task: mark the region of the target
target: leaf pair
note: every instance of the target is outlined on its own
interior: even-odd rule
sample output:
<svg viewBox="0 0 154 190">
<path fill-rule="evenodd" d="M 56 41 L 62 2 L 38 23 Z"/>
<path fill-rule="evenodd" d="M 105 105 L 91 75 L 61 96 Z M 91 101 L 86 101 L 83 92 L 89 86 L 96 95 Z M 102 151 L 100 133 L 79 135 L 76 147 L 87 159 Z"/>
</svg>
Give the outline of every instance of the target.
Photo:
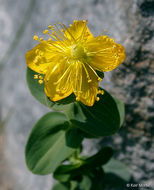
<svg viewBox="0 0 154 190">
<path fill-rule="evenodd" d="M 64 182 L 61 181 L 61 182 L 55 185 L 52 189 L 53 190 L 95 190 L 112 189 L 116 189 L 120 190 L 125 189 L 126 183 L 129 183 L 131 177 L 130 173 L 128 169 L 124 164 L 119 161 L 114 159 L 110 159 L 110 160 L 107 164 L 103 165 L 105 164 L 102 165 L 102 170 L 100 169 L 95 170 L 91 176 L 90 175 L 89 176 L 90 172 L 86 175 L 83 173 L 82 172 L 82 177 L 79 181 L 79 177 L 78 179 L 74 179 L 70 181 Z M 58 169 L 54 172 L 56 173 Z M 62 169 L 62 173 L 64 173 L 63 171 Z"/>
<path fill-rule="evenodd" d="M 52 109 L 60 111 L 64 111 L 65 115 L 62 113 L 55 112 L 51 112 L 42 117 L 36 124 L 33 128 L 27 143 L 26 150 L 26 162 L 29 169 L 34 173 L 43 175 L 48 174 L 54 172 L 57 167 L 63 161 L 69 157 L 80 145 L 85 137 L 88 138 L 96 138 L 102 136 L 106 136 L 111 135 L 118 131 L 123 121 L 124 113 L 124 108 L 123 104 L 118 99 L 114 99 L 109 93 L 104 90 L 104 95 L 100 95 L 100 101 L 95 103 L 93 107 L 86 106 L 81 103 L 75 101 L 74 94 L 68 97 L 61 101 L 56 102 L 52 102 L 47 98 L 45 94 L 43 85 L 38 84 L 37 80 L 33 79 L 36 73 L 28 68 L 27 71 L 27 82 L 31 92 L 34 97 L 40 102 Z"/>
<path fill-rule="evenodd" d="M 95 168 L 100 167 L 108 162 L 108 160 L 112 157 L 113 153 L 113 150 L 109 147 L 104 147 L 96 154 L 88 158 L 84 159 L 81 158 L 77 164 L 61 165 L 55 170 L 54 174 L 54 178 L 62 182 L 66 182 L 79 176 L 85 175 L 89 175 Z"/>
</svg>

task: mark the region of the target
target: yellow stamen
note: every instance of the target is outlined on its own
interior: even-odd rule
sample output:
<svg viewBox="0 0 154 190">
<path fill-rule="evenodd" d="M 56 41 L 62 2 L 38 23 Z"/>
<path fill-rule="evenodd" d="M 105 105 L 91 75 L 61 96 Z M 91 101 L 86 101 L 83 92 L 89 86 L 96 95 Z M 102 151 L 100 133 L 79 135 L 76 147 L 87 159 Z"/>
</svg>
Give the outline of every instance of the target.
<svg viewBox="0 0 154 190">
<path fill-rule="evenodd" d="M 98 90 L 98 94 L 102 94 L 103 95 L 104 94 L 104 90 Z"/>
<path fill-rule="evenodd" d="M 96 97 L 96 101 L 99 101 L 101 99 L 98 97 Z"/>
<path fill-rule="evenodd" d="M 98 81 L 102 81 L 102 78 L 98 77 Z"/>
<path fill-rule="evenodd" d="M 60 26 L 64 26 L 63 27 L 69 34 L 72 38 L 74 41 L 75 43 L 76 41 L 74 37 L 68 29 L 67 31 L 67 27 L 63 24 Z"/>
<path fill-rule="evenodd" d="M 52 26 L 50 25 L 47 27 L 50 29 L 52 29 Z"/>
<path fill-rule="evenodd" d="M 43 79 L 43 75 L 42 77 L 40 74 L 39 79 Z"/>
<path fill-rule="evenodd" d="M 78 97 L 76 97 L 76 101 L 80 101 L 80 98 Z"/>
<path fill-rule="evenodd" d="M 43 31 L 43 34 L 48 34 L 49 33 L 49 29 L 48 31 L 47 29 Z"/>
<path fill-rule="evenodd" d="M 90 77 L 86 67 L 84 63 L 82 63 L 82 64 L 87 76 L 88 82 L 89 83 L 92 81 Z"/>
<path fill-rule="evenodd" d="M 38 80 L 39 85 L 40 84 L 43 84 L 43 80 Z"/>
<path fill-rule="evenodd" d="M 104 95 L 104 90 L 102 90 L 101 94 Z"/>
<path fill-rule="evenodd" d="M 91 64 L 86 64 L 93 72 L 96 76 L 98 80 L 98 81 L 102 81 L 102 79 L 101 79 L 93 68 L 93 67 L 89 65 Z"/>
<path fill-rule="evenodd" d="M 38 75 L 36 73 L 34 76 L 34 79 L 38 79 Z"/>
<path fill-rule="evenodd" d="M 55 81 L 54 83 L 56 86 L 59 82 L 60 84 L 60 82 L 66 75 L 66 73 L 67 75 L 70 70 L 71 64 L 67 69 L 59 79 L 56 83 Z"/>
<path fill-rule="evenodd" d="M 36 35 L 35 35 L 33 36 L 33 40 L 37 40 L 35 41 L 39 40 L 38 36 Z"/>
</svg>

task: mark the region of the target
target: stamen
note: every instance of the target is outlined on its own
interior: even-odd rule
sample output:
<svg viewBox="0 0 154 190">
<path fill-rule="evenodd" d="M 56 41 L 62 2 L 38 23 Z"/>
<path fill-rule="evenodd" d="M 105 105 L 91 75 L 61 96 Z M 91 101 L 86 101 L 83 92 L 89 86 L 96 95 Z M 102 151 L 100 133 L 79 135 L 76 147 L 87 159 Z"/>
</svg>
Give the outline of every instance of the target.
<svg viewBox="0 0 154 190">
<path fill-rule="evenodd" d="M 78 102 L 80 100 L 80 96 L 82 93 L 82 73 L 81 75 L 82 69 L 81 71 L 82 67 L 81 62 L 80 61 L 76 61 L 74 64 L 75 69 L 77 72 L 75 74 L 75 81 L 74 79 L 75 84 L 74 85 L 73 84 L 74 88 L 73 92 L 76 94 L 77 100 Z"/>
<path fill-rule="evenodd" d="M 101 33 L 100 36 L 107 32 L 108 31 L 104 29 L 104 32 Z"/>
<path fill-rule="evenodd" d="M 60 91 L 59 87 L 58 89 L 57 87 L 56 92 L 59 93 Z"/>
<path fill-rule="evenodd" d="M 80 101 L 80 97 L 76 97 L 76 101 Z"/>
<path fill-rule="evenodd" d="M 48 42 L 52 42 L 52 39 L 50 38 L 48 38 Z"/>
<path fill-rule="evenodd" d="M 85 24 L 81 35 L 79 41 L 82 41 L 86 30 L 86 25 L 87 27 L 86 22 L 85 20 L 84 24 Z"/>
<path fill-rule="evenodd" d="M 39 85 L 40 84 L 43 84 L 43 80 L 38 80 Z"/>
<path fill-rule="evenodd" d="M 80 100 L 80 95 L 82 92 L 82 75 L 81 73 L 80 80 L 80 84 L 78 94 L 79 94 L 78 97 Z M 81 65 L 80 66 L 81 68 Z"/>
<path fill-rule="evenodd" d="M 63 74 L 57 82 L 54 82 L 54 85 L 57 85 L 66 75 L 70 69 L 71 67 L 71 65 L 69 65 L 65 72 Z"/>
<path fill-rule="evenodd" d="M 37 55 L 39 51 L 39 49 L 36 49 L 35 52 Z"/>
<path fill-rule="evenodd" d="M 59 47 L 55 45 L 52 43 L 49 44 L 52 46 L 53 46 L 62 51 L 66 50 L 65 49 L 59 46 Z"/>
<path fill-rule="evenodd" d="M 33 61 L 33 63 L 37 64 L 38 65 L 39 65 L 38 60 L 41 58 L 38 56 L 37 55 Z"/>
<path fill-rule="evenodd" d="M 58 62 L 52 69 L 50 73 L 50 76 L 54 71 L 55 73 L 55 71 L 59 66 Z M 46 80 L 49 81 L 49 78 Z"/>
<path fill-rule="evenodd" d="M 98 80 L 98 81 L 102 81 L 102 79 L 98 76 L 96 72 L 92 67 L 93 66 L 90 66 L 90 65 L 86 63 L 87 66 L 91 68 L 89 69 L 91 69 L 96 76 Z"/>
<path fill-rule="evenodd" d="M 52 38 L 61 43 L 61 50 L 62 48 L 64 50 L 62 47 L 66 47 L 70 44 L 68 44 L 68 40 L 58 28 L 55 24 L 55 28 L 54 25 L 51 29 L 52 33 L 48 33 Z"/>
<path fill-rule="evenodd" d="M 67 38 L 63 35 L 63 31 L 62 33 L 59 28 L 55 25 L 56 28 L 59 33 L 62 37 L 66 39 Z M 59 25 L 61 26 L 62 25 L 60 21 Z"/>
<path fill-rule="evenodd" d="M 63 93 L 62 91 L 60 91 L 59 87 L 57 90 L 56 88 L 56 92 L 60 95 L 62 95 L 66 92 Z"/>
<path fill-rule="evenodd" d="M 73 40 L 76 42 L 76 41 L 72 34 L 71 33 L 64 24 L 60 25 L 63 26 L 65 30 L 69 33 Z"/>
<path fill-rule="evenodd" d="M 50 29 L 52 29 L 52 26 L 50 25 L 47 27 Z"/>
<path fill-rule="evenodd" d="M 101 99 L 98 97 L 96 97 L 96 101 L 99 101 Z"/>
<path fill-rule="evenodd" d="M 34 77 L 34 79 L 39 79 L 38 82 L 40 84 L 44 83 L 43 82 L 44 77 L 43 76 L 39 74 L 35 74 Z"/>
<path fill-rule="evenodd" d="M 62 90 L 58 93 L 61 94 L 65 94 L 69 87 L 67 86 L 69 85 L 65 85 L 65 88 L 63 83 L 59 83 L 59 87 L 58 85 L 59 89 L 60 89 Z M 70 73 L 65 81 L 62 81 L 66 84 L 70 83 Z M 67 88 L 66 89 L 66 87 L 67 87 Z"/>
<path fill-rule="evenodd" d="M 34 79 L 38 79 L 38 75 L 36 73 L 34 76 Z"/>
<path fill-rule="evenodd" d="M 88 82 L 89 83 L 92 81 L 90 77 L 86 67 L 84 63 L 82 63 L 83 66 L 87 76 Z"/>
<path fill-rule="evenodd" d="M 48 31 L 47 29 L 43 31 L 43 34 L 48 34 L 49 33 L 49 29 Z"/>
<path fill-rule="evenodd" d="M 103 95 L 104 94 L 104 90 L 98 90 L 98 93 L 96 94 L 102 94 Z"/>
<path fill-rule="evenodd" d="M 58 35 L 60 39 L 64 40 L 65 39 L 66 41 L 66 38 L 56 25 L 54 25 L 55 27 L 54 31 L 56 35 L 57 34 Z M 55 29 L 56 29 L 56 30 L 55 31 Z"/>
<path fill-rule="evenodd" d="M 98 81 L 100 81 L 101 83 L 102 79 L 103 78 L 98 77 Z"/>
<path fill-rule="evenodd" d="M 55 23 L 54 26 L 49 25 L 48 27 L 52 32 L 53 33 L 48 33 L 52 38 L 61 43 L 61 46 L 65 46 L 64 47 L 68 46 L 67 41 L 68 40 L 59 29 L 56 25 Z"/>
<path fill-rule="evenodd" d="M 39 79 L 43 79 L 43 78 L 40 74 Z"/>
<path fill-rule="evenodd" d="M 39 40 L 38 36 L 36 35 L 35 35 L 33 36 L 33 40 L 37 40 L 35 41 Z"/>
<path fill-rule="evenodd" d="M 91 52 L 87 53 L 90 55 L 93 54 L 97 54 L 97 55 L 98 56 L 102 56 L 100 55 L 98 55 L 98 52 L 99 53 L 104 54 L 102 53 L 107 54 L 109 53 L 109 49 L 111 52 L 114 47 L 109 47 L 111 48 L 106 48 L 96 51 Z M 106 53 L 106 51 L 107 51 L 107 52 Z M 103 56 L 104 56 L 105 55 L 103 55 Z"/>
</svg>

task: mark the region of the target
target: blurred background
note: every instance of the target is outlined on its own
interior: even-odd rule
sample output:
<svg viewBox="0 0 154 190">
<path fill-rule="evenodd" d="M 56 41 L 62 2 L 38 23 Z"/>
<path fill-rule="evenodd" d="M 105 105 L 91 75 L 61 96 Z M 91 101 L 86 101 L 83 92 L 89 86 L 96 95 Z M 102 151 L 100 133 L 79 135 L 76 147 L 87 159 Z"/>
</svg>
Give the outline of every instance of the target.
<svg viewBox="0 0 154 190">
<path fill-rule="evenodd" d="M 54 182 L 51 176 L 37 176 L 32 174 L 26 167 L 24 157 L 24 149 L 30 130 L 37 120 L 49 110 L 34 99 L 28 89 L 25 76 L 26 72 L 25 53 L 37 44 L 32 39 L 34 34 L 41 36 L 43 31 L 50 24 L 61 22 L 67 25 L 72 23 L 73 20 L 88 19 L 88 25 L 94 35 L 98 35 L 106 29 L 109 36 L 114 38 L 116 42 L 121 43 L 126 49 L 127 58 L 123 64 L 115 70 L 109 73 L 105 73 L 105 78 L 102 83 L 103 87 L 108 90 L 111 94 L 116 96 L 124 102 L 126 106 L 126 120 L 119 132 L 111 137 L 104 138 L 96 142 L 99 145 L 109 145 L 113 147 L 115 151 L 114 157 L 127 165 L 132 175 L 131 182 L 134 183 L 147 184 L 151 187 L 145 189 L 154 189 L 154 129 L 152 125 L 154 124 L 154 106 L 153 102 L 154 98 L 154 31 L 154 0 L 131 0 L 127 1 L 123 0 L 56 0 L 0 0 L 0 83 L 0 190 L 49 190 Z M 85 151 L 94 153 L 96 148 L 91 140 L 84 141 L 85 147 Z"/>
</svg>

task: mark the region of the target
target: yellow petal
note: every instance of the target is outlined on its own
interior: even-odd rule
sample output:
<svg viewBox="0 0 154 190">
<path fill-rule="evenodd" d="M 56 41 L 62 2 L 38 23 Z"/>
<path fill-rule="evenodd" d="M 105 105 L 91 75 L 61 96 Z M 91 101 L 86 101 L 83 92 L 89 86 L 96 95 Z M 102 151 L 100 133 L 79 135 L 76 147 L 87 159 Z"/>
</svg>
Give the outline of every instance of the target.
<svg viewBox="0 0 154 190">
<path fill-rule="evenodd" d="M 89 29 L 87 25 L 87 21 L 74 21 L 74 23 L 68 28 L 64 31 L 64 35 L 69 39 L 72 40 L 73 38 L 76 42 L 82 40 L 86 40 L 92 38 L 93 38 L 93 36 Z"/>
<path fill-rule="evenodd" d="M 95 101 L 97 96 L 98 86 L 98 82 L 97 77 L 94 73 L 90 68 L 89 66 L 85 64 L 83 66 L 83 63 L 79 61 L 78 60 L 73 68 L 71 77 L 71 81 L 73 81 L 73 91 L 76 96 L 76 99 L 84 104 L 88 106 L 93 106 L 93 105 Z"/>
<path fill-rule="evenodd" d="M 52 101 L 57 101 L 62 99 L 68 96 L 72 93 L 72 86 L 70 80 L 70 74 L 72 65 L 68 64 L 66 61 L 62 60 L 58 60 L 55 62 L 53 62 L 45 76 L 45 89 L 44 89 L 46 94 L 50 99 Z"/>
<path fill-rule="evenodd" d="M 54 47 L 49 43 L 44 41 L 44 42 L 41 43 L 37 45 L 32 49 L 27 52 L 26 55 L 26 60 L 27 66 L 36 72 L 37 72 L 41 74 L 45 74 L 47 71 L 50 64 L 50 62 L 54 60 L 57 54 L 57 49 Z"/>
<path fill-rule="evenodd" d="M 123 46 L 114 42 L 115 41 L 107 36 L 100 36 L 88 42 L 87 45 L 88 51 L 91 58 L 91 60 L 89 63 L 92 67 L 103 72 L 105 72 L 110 71 L 114 69 L 120 64 L 123 62 L 126 56 L 125 55 L 125 50 Z"/>
</svg>

